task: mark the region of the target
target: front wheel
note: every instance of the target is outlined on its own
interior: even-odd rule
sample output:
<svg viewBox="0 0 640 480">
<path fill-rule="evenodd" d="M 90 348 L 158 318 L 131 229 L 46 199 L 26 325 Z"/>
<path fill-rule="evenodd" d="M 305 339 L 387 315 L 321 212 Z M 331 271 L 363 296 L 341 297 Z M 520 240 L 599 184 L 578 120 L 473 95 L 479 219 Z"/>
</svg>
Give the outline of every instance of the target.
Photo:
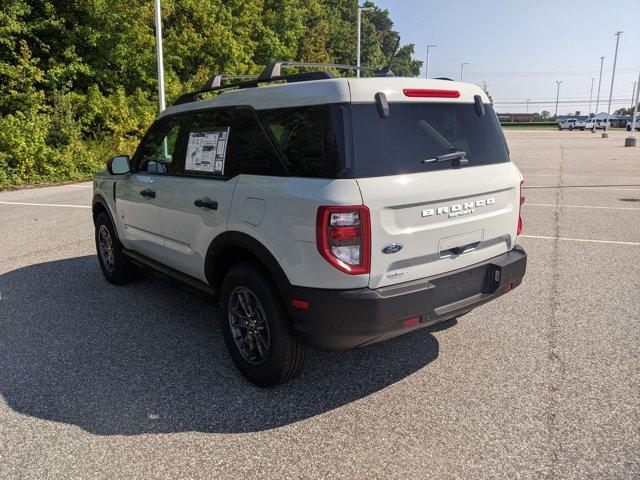
<svg viewBox="0 0 640 480">
<path fill-rule="evenodd" d="M 97 216 L 95 224 L 95 240 L 97 253 L 100 266 L 104 276 L 110 283 L 118 285 L 125 283 L 133 279 L 136 274 L 136 270 L 134 266 L 123 253 L 121 244 L 116 234 L 115 230 L 108 214 L 103 211 Z"/>
<path fill-rule="evenodd" d="M 263 387 L 271 387 L 285 382 L 296 376 L 302 369 L 306 355 L 306 346 L 297 337 L 293 330 L 292 323 L 281 297 L 271 277 L 258 263 L 246 262 L 232 268 L 223 281 L 221 295 L 222 333 L 231 357 L 238 369 L 250 382 Z"/>
<path fill-rule="evenodd" d="M 569 127 L 570 132 L 571 131 L 575 128 L 571 125 Z"/>
</svg>

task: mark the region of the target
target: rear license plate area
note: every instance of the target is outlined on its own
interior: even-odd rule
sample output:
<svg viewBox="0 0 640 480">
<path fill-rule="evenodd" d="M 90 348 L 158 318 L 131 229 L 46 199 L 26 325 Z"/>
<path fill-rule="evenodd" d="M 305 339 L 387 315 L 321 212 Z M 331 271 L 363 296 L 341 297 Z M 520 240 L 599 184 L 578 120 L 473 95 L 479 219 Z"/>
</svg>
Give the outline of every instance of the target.
<svg viewBox="0 0 640 480">
<path fill-rule="evenodd" d="M 436 307 L 450 304 L 473 296 L 485 292 L 488 288 L 490 281 L 487 276 L 490 270 L 490 265 L 484 265 L 472 269 L 441 277 L 430 282 L 436 286 L 435 297 L 435 303 Z"/>
</svg>

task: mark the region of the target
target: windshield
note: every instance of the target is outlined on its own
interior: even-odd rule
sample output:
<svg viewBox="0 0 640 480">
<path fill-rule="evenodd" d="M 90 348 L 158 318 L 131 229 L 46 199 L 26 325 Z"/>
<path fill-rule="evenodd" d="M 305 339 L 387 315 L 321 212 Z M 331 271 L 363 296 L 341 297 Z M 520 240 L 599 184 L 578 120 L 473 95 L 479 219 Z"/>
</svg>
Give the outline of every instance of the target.
<svg viewBox="0 0 640 480">
<path fill-rule="evenodd" d="M 353 104 L 352 113 L 355 177 L 380 176 L 448 169 L 454 165 L 466 168 L 509 161 L 508 150 L 497 118 L 491 106 L 485 104 L 485 114 L 479 117 L 473 104 L 449 103 L 398 103 L 390 105 L 389 118 L 380 118 L 375 104 Z M 468 163 L 457 162 L 455 155 L 430 161 L 455 152 L 464 152 Z"/>
</svg>

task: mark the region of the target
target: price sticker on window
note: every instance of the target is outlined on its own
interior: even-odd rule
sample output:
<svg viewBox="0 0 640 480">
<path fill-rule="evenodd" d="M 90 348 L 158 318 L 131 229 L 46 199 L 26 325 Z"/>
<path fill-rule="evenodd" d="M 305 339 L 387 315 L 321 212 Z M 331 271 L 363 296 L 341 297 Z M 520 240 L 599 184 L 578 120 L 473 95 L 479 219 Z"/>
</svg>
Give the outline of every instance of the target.
<svg viewBox="0 0 640 480">
<path fill-rule="evenodd" d="M 225 165 L 226 153 L 230 129 L 228 126 L 226 129 L 204 132 L 190 132 L 187 148 L 185 166 L 185 171 L 189 171 L 210 173 L 223 176 L 225 172 Z"/>
</svg>

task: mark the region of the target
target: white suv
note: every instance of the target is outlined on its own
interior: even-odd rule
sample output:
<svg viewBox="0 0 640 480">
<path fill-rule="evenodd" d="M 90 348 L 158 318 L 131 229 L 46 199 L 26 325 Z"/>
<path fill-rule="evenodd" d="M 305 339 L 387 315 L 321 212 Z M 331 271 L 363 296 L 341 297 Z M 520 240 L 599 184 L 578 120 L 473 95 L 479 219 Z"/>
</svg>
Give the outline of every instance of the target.
<svg viewBox="0 0 640 480">
<path fill-rule="evenodd" d="M 307 344 L 322 348 L 344 349 L 370 344 L 461 315 L 519 285 L 525 272 L 526 254 L 516 243 L 523 224 L 520 218 L 522 175 L 509 158 L 508 147 L 488 98 L 478 86 L 448 81 L 392 77 L 334 78 L 327 72 L 310 72 L 292 75 L 280 75 L 281 63 L 275 63 L 256 80 L 221 86 L 219 76 L 201 91 L 187 95 L 159 115 L 131 159 L 121 155 L 110 160 L 107 171 L 95 175 L 93 209 L 99 263 L 106 278 L 117 285 L 132 279 L 138 267 L 150 268 L 209 294 L 220 303 L 223 335 L 235 364 L 250 381 L 265 387 L 291 379 L 302 367 Z M 210 92 L 216 94 L 213 99 L 199 99 Z"/>
</svg>

